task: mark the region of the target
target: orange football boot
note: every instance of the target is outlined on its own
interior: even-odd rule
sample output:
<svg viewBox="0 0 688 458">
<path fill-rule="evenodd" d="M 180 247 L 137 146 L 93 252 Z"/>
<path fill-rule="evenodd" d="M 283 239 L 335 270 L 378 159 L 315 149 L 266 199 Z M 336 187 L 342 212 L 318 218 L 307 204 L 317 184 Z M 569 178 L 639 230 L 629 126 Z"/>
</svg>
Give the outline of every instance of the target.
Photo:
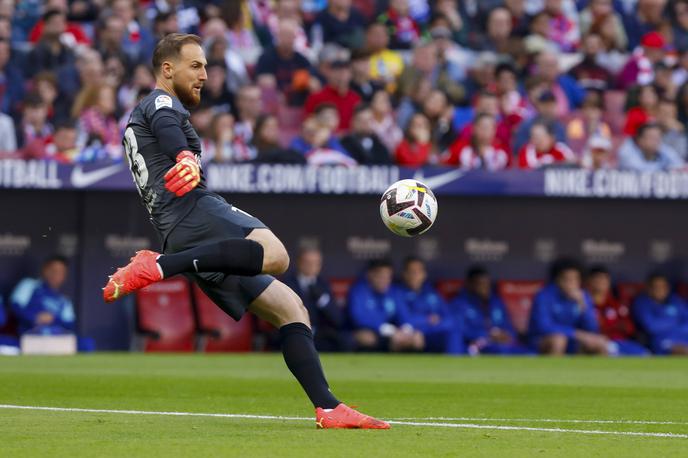
<svg viewBox="0 0 688 458">
<path fill-rule="evenodd" d="M 316 424 L 318 428 L 325 429 L 339 428 L 362 429 L 389 429 L 390 425 L 386 422 L 361 413 L 353 409 L 342 403 L 335 408 L 328 412 L 321 408 L 316 408 Z"/>
<path fill-rule="evenodd" d="M 114 274 L 110 276 L 107 284 L 103 289 L 103 297 L 106 302 L 112 302 L 126 295 L 143 288 L 155 282 L 162 280 L 162 275 L 156 261 L 160 254 L 149 250 L 142 250 L 136 252 L 135 256 L 130 259 L 130 263 L 124 267 L 118 269 Z"/>
</svg>

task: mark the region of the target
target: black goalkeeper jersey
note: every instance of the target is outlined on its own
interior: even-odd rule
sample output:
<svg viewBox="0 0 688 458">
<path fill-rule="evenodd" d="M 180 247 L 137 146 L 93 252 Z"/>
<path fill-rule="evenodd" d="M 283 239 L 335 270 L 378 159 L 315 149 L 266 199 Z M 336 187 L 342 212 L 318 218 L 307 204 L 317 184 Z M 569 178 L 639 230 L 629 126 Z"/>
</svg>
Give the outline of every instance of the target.
<svg viewBox="0 0 688 458">
<path fill-rule="evenodd" d="M 188 150 L 194 153 L 200 165 L 201 140 L 189 121 L 190 114 L 177 98 L 160 89 L 155 89 L 135 107 L 128 121 L 123 140 L 124 149 L 134 181 L 144 205 L 150 213 L 152 222 L 164 240 L 177 223 L 193 209 L 198 198 L 209 193 L 206 189 L 206 181 L 201 168 L 201 181 L 196 188 L 180 198 L 165 189 L 164 177 L 168 170 L 176 164 L 176 154 L 183 150 Z M 165 124 L 169 124 L 170 116 L 174 116 L 174 129 L 156 127 L 164 123 L 159 121 L 165 117 Z M 181 134 L 176 128 L 177 122 L 185 138 L 185 145 Z M 169 138 L 177 138 L 171 146 Z"/>
</svg>

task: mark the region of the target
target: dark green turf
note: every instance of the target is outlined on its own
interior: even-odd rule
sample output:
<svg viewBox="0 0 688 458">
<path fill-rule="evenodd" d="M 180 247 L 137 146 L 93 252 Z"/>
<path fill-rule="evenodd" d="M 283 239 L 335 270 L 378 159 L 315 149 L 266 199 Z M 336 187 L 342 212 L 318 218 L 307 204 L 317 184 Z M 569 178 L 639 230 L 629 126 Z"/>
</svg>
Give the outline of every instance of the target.
<svg viewBox="0 0 688 458">
<path fill-rule="evenodd" d="M 366 412 L 385 418 L 416 417 L 452 417 L 530 419 L 534 421 L 453 421 L 459 423 L 528 427 L 688 434 L 688 359 L 631 359 L 459 358 L 385 355 L 381 356 L 327 356 L 322 359 L 336 395 Z M 105 413 L 57 412 L 0 409 L 0 456 L 16 457 L 55 456 L 406 456 L 677 456 L 688 456 L 688 439 L 608 435 L 603 436 L 535 431 L 512 431 L 395 425 L 391 431 L 317 431 L 312 421 L 298 421 L 129 415 Z M 278 355 L 179 356 L 101 355 L 70 357 L 8 357 L 0 359 L 0 404 L 102 409 L 256 414 L 313 417 L 312 409 Z M 635 424 L 595 424 L 539 422 L 535 419 L 610 419 L 672 421 L 684 424 L 661 425 Z"/>
</svg>

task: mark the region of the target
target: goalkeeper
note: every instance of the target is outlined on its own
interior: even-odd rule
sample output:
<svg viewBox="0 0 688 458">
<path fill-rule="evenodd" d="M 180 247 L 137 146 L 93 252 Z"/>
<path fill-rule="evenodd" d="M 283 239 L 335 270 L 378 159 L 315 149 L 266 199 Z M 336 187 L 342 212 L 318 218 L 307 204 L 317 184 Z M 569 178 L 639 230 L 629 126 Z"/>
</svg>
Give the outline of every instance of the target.
<svg viewBox="0 0 688 458">
<path fill-rule="evenodd" d="M 119 269 L 110 278 L 104 289 L 104 299 L 110 302 L 157 281 L 181 273 L 191 278 L 226 313 L 238 321 L 247 310 L 279 328 L 285 362 L 316 408 L 316 425 L 322 428 L 355 428 L 388 429 L 387 423 L 360 413 L 337 400 L 329 389 L 314 344 L 308 314 L 300 299 L 292 290 L 271 275 L 286 272 L 290 260 L 283 244 L 260 220 L 229 204 L 220 196 L 208 191 L 200 164 L 201 142 L 189 120 L 187 108 L 198 105 L 205 80 L 207 62 L 199 39 L 196 35 L 170 34 L 159 41 L 153 53 L 153 66 L 156 77 L 156 89 L 141 101 L 131 114 L 124 135 L 123 143 L 135 184 L 162 241 L 162 255 L 148 250 L 137 252 L 128 265 Z"/>
</svg>

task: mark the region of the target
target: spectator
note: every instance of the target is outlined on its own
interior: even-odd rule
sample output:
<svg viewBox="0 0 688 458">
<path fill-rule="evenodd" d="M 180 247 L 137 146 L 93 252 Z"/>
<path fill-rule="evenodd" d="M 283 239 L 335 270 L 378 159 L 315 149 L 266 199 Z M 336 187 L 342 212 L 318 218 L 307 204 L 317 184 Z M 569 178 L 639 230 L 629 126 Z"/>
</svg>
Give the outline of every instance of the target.
<svg viewBox="0 0 688 458">
<path fill-rule="evenodd" d="M 646 172 L 655 171 L 663 171 L 680 168 L 684 165 L 678 153 L 670 147 L 662 143 L 662 131 L 659 125 L 654 123 L 647 123 L 642 125 L 638 128 L 635 136 L 626 140 L 621 146 L 618 153 L 619 159 L 619 167 L 623 169 Z"/>
<path fill-rule="evenodd" d="M 45 157 L 45 145 L 51 141 L 51 136 L 53 132 L 53 127 L 48 121 L 48 109 L 46 104 L 37 92 L 33 92 L 28 94 L 24 102 L 24 112 L 22 122 L 22 144 L 24 148 L 23 158 L 28 159 L 41 159 Z"/>
<path fill-rule="evenodd" d="M 681 52 L 688 50 L 688 2 L 684 0 L 678 0 L 673 2 L 672 9 L 673 7 L 672 22 L 672 39 L 674 47 Z"/>
<path fill-rule="evenodd" d="M 553 130 L 557 142 L 563 143 L 566 142 L 566 135 L 565 128 L 557 116 L 557 110 L 556 99 L 553 93 L 548 90 L 541 91 L 537 88 L 528 93 L 534 98 L 535 114 L 521 122 L 515 132 L 512 145 L 514 153 L 520 151 L 529 140 L 532 126 L 538 123 L 544 123 L 550 126 Z"/>
<path fill-rule="evenodd" d="M 201 6 L 197 2 L 181 0 L 165 0 L 154 2 L 154 7 L 157 13 L 155 20 L 162 16 L 161 21 L 167 23 L 174 21 L 176 26 L 166 25 L 164 32 L 170 33 L 174 32 L 191 33 L 197 34 L 201 18 L 199 14 L 205 13 L 206 17 L 210 16 L 208 8 L 211 5 L 206 4 L 206 9 L 199 11 Z"/>
<path fill-rule="evenodd" d="M 635 330 L 629 308 L 625 305 L 619 303 L 612 293 L 611 275 L 605 267 L 601 266 L 592 267 L 587 276 L 586 287 L 596 311 L 601 333 L 614 343 L 610 346 L 610 354 L 633 355 L 645 355 L 649 352 L 641 345 L 634 340 Z"/>
<path fill-rule="evenodd" d="M 81 26 L 77 22 L 69 21 L 66 25 L 65 31 L 61 38 L 65 43 L 69 43 L 90 46 L 90 39 Z M 43 5 L 44 11 L 55 10 L 62 12 L 66 15 L 69 13 L 68 8 L 67 1 L 63 0 L 48 0 Z M 35 44 L 39 42 L 42 36 L 44 27 L 44 19 L 40 18 L 34 25 L 29 34 L 28 39 L 30 43 Z"/>
<path fill-rule="evenodd" d="M 75 65 L 68 65 L 63 67 L 57 72 L 58 88 L 58 92 L 60 96 L 56 99 L 55 110 L 55 117 L 62 120 L 67 119 L 71 117 L 71 110 L 76 96 L 84 87 L 91 86 L 95 87 L 104 83 L 104 67 L 102 59 L 98 52 L 89 48 L 80 48 L 77 54 Z"/>
<path fill-rule="evenodd" d="M 396 79 L 400 76 L 404 68 L 404 61 L 399 53 L 388 48 L 390 40 L 387 28 L 384 23 L 376 22 L 369 25 L 366 34 L 366 45 L 365 49 L 370 53 L 369 66 L 369 73 L 371 78 L 387 86 L 392 92 L 394 89 Z"/>
<path fill-rule="evenodd" d="M 301 136 L 294 138 L 290 145 L 290 149 L 295 151 L 303 155 L 308 163 L 312 165 L 335 165 L 352 166 L 356 165 L 356 161 L 350 157 L 346 150 L 333 134 L 333 130 L 325 123 L 320 120 L 315 116 L 310 116 L 303 123 Z"/>
<path fill-rule="evenodd" d="M 136 5 L 133 0 L 113 0 L 111 4 L 112 13 L 123 21 L 125 27 L 123 36 L 122 49 L 131 63 L 150 62 L 155 44 L 154 38 L 149 30 L 141 25 L 137 18 Z"/>
<path fill-rule="evenodd" d="M 66 29 L 66 17 L 65 13 L 54 9 L 45 12 L 42 17 L 44 23 L 43 32 L 39 41 L 29 54 L 28 59 L 29 64 L 26 69 L 27 76 L 31 77 L 41 71 L 54 71 L 62 66 L 69 65 L 74 63 L 74 52 L 61 41 L 61 37 Z"/>
<path fill-rule="evenodd" d="M 468 353 L 472 355 L 483 354 L 522 354 L 528 351 L 519 344 L 516 334 L 505 306 L 498 294 L 494 291 L 489 273 L 483 266 L 471 266 L 467 272 L 466 277 L 466 285 L 450 305 L 452 311 L 463 328 L 464 338 L 468 345 Z"/>
<path fill-rule="evenodd" d="M 535 59 L 536 65 L 534 74 L 542 78 L 554 95 L 557 103 L 557 115 L 560 117 L 565 116 L 571 111 L 579 107 L 583 100 L 585 92 L 574 78 L 566 74 L 562 74 L 560 70 L 560 58 L 558 53 L 550 51 L 543 51 L 538 54 Z"/>
<path fill-rule="evenodd" d="M 592 171 L 609 169 L 614 168 L 614 163 L 612 155 L 612 143 L 607 136 L 593 135 L 588 141 L 583 151 L 581 166 Z"/>
<path fill-rule="evenodd" d="M 235 163 L 248 161 L 254 159 L 256 155 L 255 151 L 248 147 L 235 133 L 235 119 L 230 113 L 224 112 L 217 112 L 212 117 L 209 128 L 209 135 L 203 140 L 203 153 L 202 158 L 207 161 L 211 161 L 217 163 Z"/>
<path fill-rule="evenodd" d="M 157 11 L 153 20 L 152 31 L 156 42 L 165 36 L 172 33 L 180 33 L 181 31 L 179 26 L 178 15 L 172 9 L 167 11 Z M 188 33 L 187 31 L 182 33 Z"/>
<path fill-rule="evenodd" d="M 279 139 L 279 125 L 276 117 L 268 114 L 263 114 L 257 118 L 254 135 L 252 141 L 252 146 L 256 154 L 254 161 L 260 163 L 281 163 L 306 164 L 305 157 L 297 152 L 283 148 L 280 144 Z"/>
<path fill-rule="evenodd" d="M 512 65 L 508 63 L 501 63 L 495 69 L 495 86 L 497 95 L 500 114 L 505 123 L 508 127 L 507 136 L 507 143 L 509 143 L 513 132 L 523 120 L 526 116 L 526 108 L 527 100 L 519 90 L 518 74 L 516 68 Z"/>
<path fill-rule="evenodd" d="M 373 113 L 369 106 L 365 105 L 358 105 L 355 112 L 353 120 L 351 133 L 343 137 L 341 141 L 343 147 L 348 151 L 349 155 L 353 158 L 360 164 L 366 164 L 370 165 L 379 164 L 391 164 L 391 157 L 389 152 L 373 130 Z"/>
<path fill-rule="evenodd" d="M 68 268 L 66 259 L 59 256 L 54 256 L 49 258 L 42 264 L 40 279 L 25 278 L 17 285 L 11 295 L 11 307 L 18 321 L 18 332 L 23 335 L 28 332 L 37 332 L 43 335 L 58 335 L 67 332 L 72 333 L 76 332 L 76 318 L 72 302 L 60 292 L 67 278 Z M 94 341 L 88 338 L 78 337 L 78 351 L 94 351 Z"/>
<path fill-rule="evenodd" d="M 382 82 L 374 80 L 370 77 L 371 69 L 371 56 L 369 52 L 365 50 L 356 50 L 351 54 L 352 66 L 352 79 L 350 85 L 351 89 L 358 94 L 363 102 L 370 103 L 375 93 L 385 88 L 385 86 Z"/>
<path fill-rule="evenodd" d="M 349 85 L 351 81 L 351 67 L 347 55 L 347 60 L 342 60 L 333 62 L 327 76 L 327 84 L 321 91 L 310 94 L 305 103 L 305 112 L 307 115 L 313 113 L 319 104 L 328 103 L 335 105 L 340 117 L 339 131 L 343 131 L 349 129 L 354 110 L 356 106 L 361 100 L 359 95 L 351 89 Z"/>
<path fill-rule="evenodd" d="M 303 27 L 304 17 L 302 17 L 302 11 L 305 5 L 298 0 L 279 0 L 272 9 L 268 4 L 266 23 L 271 35 L 276 38 L 279 33 L 279 27 L 282 22 L 292 22 L 296 24 L 294 47 L 294 51 L 306 57 L 310 62 L 314 62 L 317 58 L 317 49 L 309 42 L 308 37 Z M 318 48 L 323 44 L 318 43 Z M 312 21 L 308 20 L 309 24 Z"/>
<path fill-rule="evenodd" d="M 513 28 L 513 19 L 510 10 L 505 7 L 496 7 L 489 12 L 487 16 L 486 27 L 486 33 L 484 37 L 480 38 L 480 41 L 475 43 L 473 47 L 482 51 L 491 51 L 500 54 L 507 54 L 509 49 L 509 40 L 513 38 L 511 35 Z"/>
<path fill-rule="evenodd" d="M 430 37 L 437 50 L 438 58 L 438 62 L 436 87 L 443 91 L 453 105 L 466 103 L 466 89 L 461 82 L 466 79 L 467 73 L 465 69 L 468 65 L 470 58 L 467 51 L 460 49 L 451 39 L 451 34 L 450 29 L 442 25 L 433 25 L 438 22 L 436 18 L 429 32 Z"/>
<path fill-rule="evenodd" d="M 440 89 L 436 86 L 438 74 L 437 70 L 438 66 L 438 62 L 437 49 L 435 43 L 429 43 L 419 42 L 413 51 L 412 60 L 410 65 L 405 66 L 398 80 L 397 93 L 399 97 L 408 97 L 413 98 L 417 88 L 418 82 L 422 80 L 428 80 L 431 86 Z"/>
<path fill-rule="evenodd" d="M 240 88 L 237 94 L 236 101 L 237 112 L 238 116 L 235 129 L 236 135 L 241 139 L 244 144 L 248 144 L 251 142 L 253 131 L 256 121 L 263 109 L 260 89 L 255 85 L 248 85 Z"/>
<path fill-rule="evenodd" d="M 527 144 L 523 146 L 519 153 L 519 167 L 526 169 L 533 169 L 545 167 L 555 164 L 561 165 L 575 162 L 575 155 L 566 144 L 556 141 L 555 131 L 552 125 L 546 122 L 536 122 L 531 126 L 530 140 Z"/>
<path fill-rule="evenodd" d="M 388 10 L 377 17 L 377 22 L 383 25 L 387 30 L 391 38 L 391 49 L 409 49 L 420 39 L 420 26 L 410 15 L 409 4 L 409 0 L 390 0 Z"/>
<path fill-rule="evenodd" d="M 580 32 L 583 36 L 587 36 L 590 32 L 601 24 L 609 21 L 606 29 L 613 35 L 613 39 L 619 49 L 626 50 L 628 41 L 621 17 L 619 14 L 614 11 L 612 0 L 591 0 L 586 8 L 581 11 L 579 23 Z"/>
<path fill-rule="evenodd" d="M 61 163 L 74 163 L 80 161 L 80 151 L 77 144 L 78 134 L 76 123 L 72 120 L 59 120 L 54 127 L 54 132 L 52 136 L 52 142 L 45 146 L 46 155 Z"/>
<path fill-rule="evenodd" d="M 595 314 L 595 308 L 589 295 L 582 289 L 581 280 L 582 271 L 577 262 L 570 260 L 559 260 L 552 266 L 551 281 L 535 297 L 530 317 L 529 330 L 530 343 L 541 353 L 552 355 L 583 353 L 607 355 L 610 341 L 599 332 L 599 327 Z"/>
<path fill-rule="evenodd" d="M 10 64 L 10 43 L 8 39 L 0 38 L 0 112 L 7 114 L 18 120 L 20 106 L 24 96 L 24 84 L 21 70 L 15 65 Z"/>
<path fill-rule="evenodd" d="M 316 43 L 319 41 L 326 43 L 335 43 L 349 49 L 356 49 L 362 47 L 363 43 L 365 20 L 358 10 L 352 6 L 352 0 L 329 0 L 327 8 L 319 13 L 316 17 L 311 32 L 311 42 Z"/>
<path fill-rule="evenodd" d="M 477 115 L 482 113 L 491 115 L 497 123 L 496 128 L 496 138 L 503 146 L 507 148 L 511 142 L 511 132 L 514 126 L 520 123 L 520 115 L 503 116 L 500 112 L 500 100 L 496 92 L 489 90 L 483 90 L 476 96 L 473 106 L 465 108 L 454 109 L 454 115 L 452 120 L 453 128 L 458 131 L 460 130 L 459 139 L 467 141 L 470 141 L 472 134 L 473 122 Z"/>
<path fill-rule="evenodd" d="M 653 69 L 656 64 L 663 60 L 665 55 L 664 48 L 666 44 L 664 37 L 659 32 L 649 32 L 642 36 L 640 47 L 634 50 L 631 57 L 621 71 L 617 80 L 617 85 L 620 89 L 624 90 L 636 84 L 645 85 L 652 83 L 654 79 L 654 73 Z M 633 37 L 630 33 L 628 37 Z"/>
<path fill-rule="evenodd" d="M 389 93 L 383 90 L 379 90 L 374 93 L 370 107 L 372 112 L 371 127 L 381 141 L 390 152 L 396 151 L 397 146 L 403 140 L 403 133 L 399 126 L 395 120 L 394 114 L 390 99 Z"/>
<path fill-rule="evenodd" d="M 89 86 L 84 88 L 76 98 L 72 111 L 72 117 L 79 120 L 80 130 L 86 139 L 85 144 L 93 149 L 92 154 L 94 159 L 108 158 L 117 159 L 121 158 L 122 153 L 121 136 L 117 120 L 114 114 L 116 107 L 116 96 L 114 88 L 106 85 L 97 87 Z"/>
<path fill-rule="evenodd" d="M 258 60 L 255 71 L 258 85 L 264 90 L 278 90 L 285 95 L 287 104 L 294 106 L 301 106 L 305 101 L 310 84 L 310 63 L 303 55 L 295 51 L 295 41 L 297 36 L 298 24 L 292 20 L 282 20 L 278 26 L 275 41 L 275 46 L 267 49 Z"/>
<path fill-rule="evenodd" d="M 526 2 L 523 0 L 504 0 L 504 4 L 511 14 L 512 20 L 512 29 L 511 36 L 522 38 L 528 34 L 528 29 L 530 18 L 526 6 Z"/>
<path fill-rule="evenodd" d="M 562 52 L 570 52 L 575 51 L 578 46 L 580 39 L 579 25 L 565 14 L 563 6 L 563 0 L 545 0 L 545 10 L 550 17 L 549 26 L 549 39 L 557 45 Z"/>
<path fill-rule="evenodd" d="M 479 169 L 494 171 L 504 169 L 509 166 L 511 156 L 507 149 L 500 143 L 496 136 L 497 124 L 495 119 L 491 114 L 479 113 L 474 121 L 470 140 L 459 139 L 450 146 L 448 153 L 443 159 L 443 163 L 447 165 L 455 165 L 464 170 Z"/>
<path fill-rule="evenodd" d="M 404 138 L 399 144 L 395 152 L 396 163 L 403 166 L 417 168 L 435 161 L 431 139 L 430 123 L 428 119 L 425 115 L 418 113 L 413 116 L 406 131 Z"/>
<path fill-rule="evenodd" d="M 198 106 L 201 109 L 210 107 L 216 112 L 230 112 L 232 109 L 233 99 L 233 95 L 229 90 L 226 84 L 227 71 L 224 60 L 209 61 L 206 67 L 207 77 L 201 90 L 201 100 Z"/>
<path fill-rule="evenodd" d="M 134 69 L 130 80 L 118 89 L 117 97 L 118 103 L 125 111 L 131 111 L 140 99 L 140 92 L 143 90 L 152 90 L 155 85 L 155 79 L 151 68 L 146 64 L 139 64 Z"/>
<path fill-rule="evenodd" d="M 409 257 L 404 260 L 402 275 L 402 282 L 395 289 L 398 296 L 399 312 L 399 318 L 402 325 L 408 325 L 423 335 L 425 352 L 444 353 L 455 355 L 465 353 L 463 339 L 460 326 L 452 317 L 446 304 L 435 288 L 427 282 L 427 273 L 425 263 L 417 257 Z"/>
<path fill-rule="evenodd" d="M 581 109 L 576 111 L 570 118 L 566 126 L 566 136 L 568 145 L 579 157 L 586 148 L 591 138 L 596 137 L 600 137 L 605 138 L 610 141 L 612 137 L 611 127 L 602 119 L 603 115 L 603 102 L 601 93 L 597 91 L 589 91 L 586 96 Z"/>
<path fill-rule="evenodd" d="M 14 122 L 9 115 L 0 112 L 0 157 L 10 157 L 14 155 L 17 149 L 16 132 Z"/>
<path fill-rule="evenodd" d="M 451 40 L 456 43 L 462 46 L 466 46 L 469 40 L 470 24 L 470 20 L 467 20 L 464 2 L 459 2 L 456 0 L 436 0 L 434 7 L 434 14 L 435 20 L 441 17 L 446 21 L 451 33 Z"/>
<path fill-rule="evenodd" d="M 399 318 L 399 299 L 392 285 L 393 270 L 390 262 L 386 260 L 376 260 L 369 263 L 364 277 L 354 284 L 349 293 L 349 309 L 351 321 L 354 329 L 354 339 L 359 350 L 376 351 L 421 351 L 424 347 L 423 335 L 408 325 L 401 325 Z"/>
<path fill-rule="evenodd" d="M 249 67 L 254 66 L 262 52 L 262 47 L 258 38 L 251 24 L 251 19 L 247 14 L 248 10 L 243 7 L 244 2 L 233 0 L 224 0 L 221 7 L 222 17 L 228 29 L 226 33 L 227 43 L 229 48 L 237 52 L 245 64 Z"/>
<path fill-rule="evenodd" d="M 422 108 L 422 113 L 430 120 L 431 126 L 431 141 L 438 151 L 443 151 L 450 146 L 455 139 L 458 132 L 454 130 L 455 108 L 451 106 L 445 93 L 440 90 L 436 89 L 431 91 L 427 98 L 423 101 Z"/>
<path fill-rule="evenodd" d="M 128 69 L 137 63 L 145 63 L 142 61 L 137 61 L 137 56 L 125 53 L 124 46 L 126 31 L 126 24 L 122 18 L 113 14 L 105 16 L 102 20 L 97 32 L 98 39 L 97 42 L 97 50 L 102 56 L 104 61 L 112 56 L 116 56 L 120 58 L 125 62 Z"/>
<path fill-rule="evenodd" d="M 230 91 L 234 93 L 238 92 L 239 88 L 250 84 L 250 79 L 246 65 L 241 55 L 235 50 L 230 47 L 226 37 L 229 33 L 227 26 L 222 19 L 217 17 L 209 19 L 203 26 L 202 33 L 207 60 L 224 60 L 227 71 L 227 86 Z"/>
<path fill-rule="evenodd" d="M 600 35 L 594 33 L 590 33 L 584 36 L 582 44 L 583 60 L 572 68 L 568 73 L 577 80 L 578 84 L 589 93 L 589 90 L 604 91 L 611 87 L 613 80 L 612 76 L 608 69 L 604 67 L 599 63 L 604 44 Z"/>
<path fill-rule="evenodd" d="M 633 51 L 638 45 L 640 40 L 641 46 L 644 37 L 649 33 L 651 33 L 659 28 L 665 20 L 664 12 L 668 0 L 637 0 L 636 6 L 631 13 L 624 16 L 624 25 L 629 41 L 628 49 Z"/>
<path fill-rule="evenodd" d="M 656 354 L 667 354 L 688 355 L 688 306 L 677 294 L 672 294 L 668 277 L 661 272 L 653 272 L 648 277 L 646 283 L 646 292 L 636 298 L 632 307 L 632 313 L 639 330 L 646 334 L 652 352 Z"/>
<path fill-rule="evenodd" d="M 284 282 L 298 294 L 309 313 L 311 327 L 313 331 L 315 344 L 318 351 L 351 351 L 353 347 L 349 333 L 344 331 L 345 314 L 341 307 L 335 303 L 328 281 L 322 276 L 322 252 L 315 248 L 307 248 L 300 251 L 296 263 L 296 271 L 286 278 Z"/>
<path fill-rule="evenodd" d="M 650 84 L 646 84 L 637 88 L 637 102 L 632 101 L 634 93 L 630 95 L 632 107 L 627 112 L 623 133 L 628 136 L 634 136 L 640 126 L 656 119 L 659 99 L 655 85 Z"/>
<path fill-rule="evenodd" d="M 678 119 L 677 107 L 674 100 L 663 96 L 659 101 L 657 112 L 657 124 L 661 127 L 663 134 L 662 139 L 662 143 L 668 146 L 677 152 L 683 161 L 688 157 L 688 138 L 686 134 L 684 126 Z"/>
</svg>

